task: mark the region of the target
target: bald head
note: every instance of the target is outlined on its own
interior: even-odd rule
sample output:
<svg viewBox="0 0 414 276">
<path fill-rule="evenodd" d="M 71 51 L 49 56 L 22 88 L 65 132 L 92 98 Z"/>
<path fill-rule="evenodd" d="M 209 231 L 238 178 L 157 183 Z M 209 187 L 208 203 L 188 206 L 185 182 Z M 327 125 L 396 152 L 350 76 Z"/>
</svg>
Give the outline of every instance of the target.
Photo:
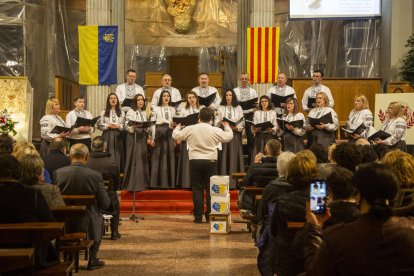
<svg viewBox="0 0 414 276">
<path fill-rule="evenodd" d="M 89 151 L 86 145 L 78 143 L 73 145 L 70 150 L 70 158 L 72 162 L 75 162 L 86 163 L 88 159 Z"/>
</svg>

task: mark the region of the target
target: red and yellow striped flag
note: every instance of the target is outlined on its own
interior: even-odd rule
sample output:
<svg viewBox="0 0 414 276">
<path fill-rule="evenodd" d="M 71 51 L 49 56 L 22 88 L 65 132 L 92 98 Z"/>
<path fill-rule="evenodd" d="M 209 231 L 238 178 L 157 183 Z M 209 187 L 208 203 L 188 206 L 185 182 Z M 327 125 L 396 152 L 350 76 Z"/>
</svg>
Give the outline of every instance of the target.
<svg viewBox="0 0 414 276">
<path fill-rule="evenodd" d="M 274 83 L 277 81 L 278 69 L 279 42 L 280 30 L 278 27 L 260 27 L 258 28 L 247 28 L 247 72 L 250 77 L 250 83 Z"/>
</svg>

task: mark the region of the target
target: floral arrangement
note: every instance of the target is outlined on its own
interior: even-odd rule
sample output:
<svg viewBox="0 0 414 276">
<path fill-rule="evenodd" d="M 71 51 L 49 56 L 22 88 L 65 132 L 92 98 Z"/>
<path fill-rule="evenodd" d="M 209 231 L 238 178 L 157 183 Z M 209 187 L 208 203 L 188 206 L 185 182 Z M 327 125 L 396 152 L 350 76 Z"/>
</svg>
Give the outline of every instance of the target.
<svg viewBox="0 0 414 276">
<path fill-rule="evenodd" d="M 0 111 L 0 134 L 7 135 L 11 133 L 14 137 L 17 133 L 15 129 L 14 129 L 16 124 L 19 123 L 14 121 L 13 121 L 10 115 L 7 110 L 7 109 L 2 110 L 4 111 Z"/>
</svg>

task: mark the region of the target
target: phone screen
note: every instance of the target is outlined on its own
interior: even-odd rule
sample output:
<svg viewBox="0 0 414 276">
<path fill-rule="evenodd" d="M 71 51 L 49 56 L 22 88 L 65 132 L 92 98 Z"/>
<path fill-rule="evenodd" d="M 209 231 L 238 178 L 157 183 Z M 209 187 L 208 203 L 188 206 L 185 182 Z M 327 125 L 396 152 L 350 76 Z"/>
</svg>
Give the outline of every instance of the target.
<svg viewBox="0 0 414 276">
<path fill-rule="evenodd" d="M 326 202 L 327 192 L 326 181 L 324 180 L 315 180 L 310 182 L 310 208 L 312 212 L 318 214 L 322 214 L 326 212 Z"/>
</svg>

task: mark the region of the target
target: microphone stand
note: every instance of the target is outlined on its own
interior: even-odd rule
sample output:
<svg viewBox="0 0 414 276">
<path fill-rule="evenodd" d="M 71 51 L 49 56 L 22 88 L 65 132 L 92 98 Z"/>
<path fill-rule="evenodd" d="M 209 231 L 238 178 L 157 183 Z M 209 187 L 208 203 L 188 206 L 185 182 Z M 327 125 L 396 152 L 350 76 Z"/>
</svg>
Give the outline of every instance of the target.
<svg viewBox="0 0 414 276">
<path fill-rule="evenodd" d="M 140 218 L 136 216 L 135 211 L 136 197 L 135 184 L 134 182 L 133 195 L 133 207 L 131 217 L 130 215 L 129 220 L 133 221 L 137 223 L 138 223 L 140 219 L 143 220 L 145 219 L 142 217 Z M 136 142 L 136 130 L 134 126 L 134 148 L 135 150 Z M 134 169 L 135 167 L 136 157 L 135 159 L 134 157 Z"/>
</svg>

